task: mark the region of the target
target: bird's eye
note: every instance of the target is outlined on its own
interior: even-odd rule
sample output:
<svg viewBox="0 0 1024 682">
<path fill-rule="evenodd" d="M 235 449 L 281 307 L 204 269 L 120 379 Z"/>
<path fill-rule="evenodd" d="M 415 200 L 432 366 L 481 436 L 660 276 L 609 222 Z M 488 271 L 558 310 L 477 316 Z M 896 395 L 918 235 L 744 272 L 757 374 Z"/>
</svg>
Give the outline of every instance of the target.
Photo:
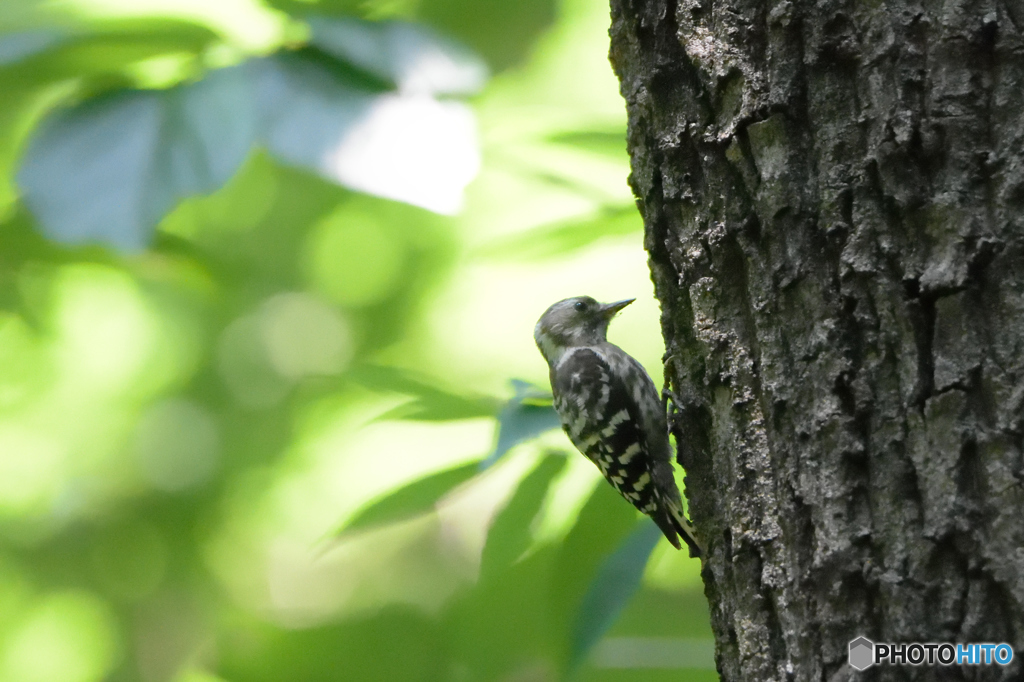
<svg viewBox="0 0 1024 682">
<path fill-rule="evenodd" d="M 574 309 L 579 312 L 585 312 L 587 308 L 586 302 L 581 301 L 577 301 L 574 305 Z"/>
</svg>

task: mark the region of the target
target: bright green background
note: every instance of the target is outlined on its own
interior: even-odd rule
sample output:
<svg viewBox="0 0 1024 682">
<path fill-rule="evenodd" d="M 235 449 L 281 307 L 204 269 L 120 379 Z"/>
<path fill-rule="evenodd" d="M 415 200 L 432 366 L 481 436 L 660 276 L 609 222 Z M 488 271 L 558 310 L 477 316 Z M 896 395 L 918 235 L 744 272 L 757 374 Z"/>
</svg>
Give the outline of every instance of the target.
<svg viewBox="0 0 1024 682">
<path fill-rule="evenodd" d="M 671 548 L 655 531 L 612 491 L 556 429 L 520 443 L 483 470 L 476 464 L 494 451 L 499 412 L 507 435 L 550 425 L 550 408 L 513 402 L 512 377 L 545 386 L 546 369 L 532 342 L 533 323 L 550 302 L 582 292 L 603 300 L 638 297 L 614 324 L 610 335 L 661 378 L 658 309 L 648 277 L 640 222 L 626 184 L 625 113 L 607 57 L 608 8 L 602 0 L 383 0 L 362 2 L 286 0 L 0 0 L 0 386 L 0 682 L 331 680 L 714 680 L 713 647 L 696 562 Z M 481 168 L 449 215 L 345 188 L 257 142 L 218 178 L 187 181 L 170 191 L 163 175 L 142 176 L 123 161 L 133 149 L 132 118 L 123 118 L 76 158 L 69 143 L 37 134 L 53 112 L 72 118 L 110 96 L 165 103 L 235 66 L 304 52 L 311 16 L 415 21 L 466 45 L 485 60 L 492 76 L 477 93 L 433 92 L 426 104 L 466 102 L 475 114 Z M 355 55 L 330 67 L 374 93 L 390 93 L 396 85 L 360 61 Z M 85 203 L 97 206 L 106 238 L 74 237 Z M 286 97 L 278 115 L 286 125 L 311 112 Z M 391 197 L 423 189 L 396 170 Z M 162 129 L 156 149 L 178 149 L 174 130 Z M 462 186 L 440 172 L 421 178 L 449 188 Z M 226 133 L 207 140 L 214 152 L 231 143 Z M 90 164 L 109 153 L 116 162 L 105 171 Z M 239 106 L 224 132 L 245 125 Z M 107 218 L 121 210 L 134 233 Z"/>
</svg>

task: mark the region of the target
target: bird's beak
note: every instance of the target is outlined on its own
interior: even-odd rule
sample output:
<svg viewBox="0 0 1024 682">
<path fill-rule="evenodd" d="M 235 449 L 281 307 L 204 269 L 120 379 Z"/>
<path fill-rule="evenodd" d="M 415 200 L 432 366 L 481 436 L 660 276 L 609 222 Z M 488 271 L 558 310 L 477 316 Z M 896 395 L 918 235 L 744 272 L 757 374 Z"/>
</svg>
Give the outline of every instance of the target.
<svg viewBox="0 0 1024 682">
<path fill-rule="evenodd" d="M 601 307 L 601 312 L 605 318 L 610 319 L 617 313 L 625 307 L 635 301 L 635 297 L 630 299 L 626 299 L 611 303 L 605 304 Z"/>
</svg>

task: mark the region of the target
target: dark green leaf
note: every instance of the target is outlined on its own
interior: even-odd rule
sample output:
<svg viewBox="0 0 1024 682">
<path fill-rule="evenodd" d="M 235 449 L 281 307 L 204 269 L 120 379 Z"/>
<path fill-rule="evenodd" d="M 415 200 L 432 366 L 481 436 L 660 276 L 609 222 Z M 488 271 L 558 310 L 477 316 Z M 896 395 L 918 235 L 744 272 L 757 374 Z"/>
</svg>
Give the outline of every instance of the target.
<svg viewBox="0 0 1024 682">
<path fill-rule="evenodd" d="M 495 448 L 481 466 L 487 467 L 493 464 L 512 448 L 545 432 L 560 427 L 560 421 L 551 403 L 551 393 L 542 391 L 530 384 L 519 380 L 511 380 L 516 395 L 507 403 L 498 416 L 498 435 Z"/>
<path fill-rule="evenodd" d="M 663 535 L 655 524 L 648 519 L 644 519 L 603 564 L 585 594 L 576 617 L 569 660 L 570 670 L 579 665 L 612 624 L 639 586 L 646 566 L 653 550 Z"/>
<path fill-rule="evenodd" d="M 233 174 L 247 154 L 256 136 L 256 117 L 251 105 L 250 74 L 244 65 L 216 71 L 198 83 L 165 91 L 122 91 L 99 97 L 55 114 L 46 120 L 30 144 L 18 176 L 26 201 L 49 237 L 63 243 L 105 242 L 127 250 L 144 249 L 158 220 L 181 198 L 215 190 Z"/>
<path fill-rule="evenodd" d="M 595 580 L 603 563 L 637 526 L 637 511 L 606 482 L 601 480 L 596 482 L 593 493 L 578 515 L 577 521 L 559 548 L 549 583 L 550 611 L 554 629 L 564 634 L 561 663 L 568 665 L 572 648 L 571 638 L 577 623 L 579 610 L 591 582 Z"/>
<path fill-rule="evenodd" d="M 370 22 L 349 17 L 343 18 L 316 17 L 308 20 L 311 30 L 311 43 L 327 53 L 390 83 L 402 91 L 429 94 L 472 94 L 479 91 L 487 79 L 487 66 L 469 50 L 443 38 L 425 27 L 407 22 Z"/>
<path fill-rule="evenodd" d="M 491 576 L 512 564 L 530 548 L 532 522 L 540 511 L 550 485 L 566 464 L 566 456 L 561 453 L 550 453 L 545 455 L 530 473 L 522 479 L 513 496 L 496 517 L 489 531 L 481 559 L 481 575 L 485 578 Z"/>
<path fill-rule="evenodd" d="M 357 512 L 336 534 L 350 533 L 401 521 L 430 511 L 438 501 L 456 487 L 470 479 L 480 471 L 479 462 L 472 462 L 432 474 L 401 487 L 370 503 Z"/>
<path fill-rule="evenodd" d="M 518 0 L 511 2 L 507 0 L 422 0 L 417 3 L 417 17 L 448 35 L 454 35 L 482 55 L 498 71 L 520 62 L 532 49 L 536 40 L 555 19 L 557 3 L 552 0 Z"/>
<path fill-rule="evenodd" d="M 10 53 L 12 57 L 9 68 L 17 69 L 34 82 L 55 82 L 70 79 L 82 79 L 79 94 L 104 92 L 111 89 L 112 83 L 127 82 L 126 68 L 152 58 L 166 56 L 183 57 L 190 54 L 196 57 L 211 44 L 222 39 L 213 31 L 191 22 L 166 18 L 136 18 L 104 22 L 93 31 L 46 28 L 30 32 L 31 38 L 18 40 Z"/>
<path fill-rule="evenodd" d="M 353 125 L 369 111 L 377 93 L 361 87 L 320 63 L 306 53 L 269 58 L 261 61 L 261 77 L 259 95 L 259 108 L 263 112 L 266 143 L 269 150 L 285 161 L 317 170 L 324 175 L 329 174 L 326 158 L 332 148 L 338 145 Z"/>
<path fill-rule="evenodd" d="M 458 208 L 463 188 L 475 174 L 479 161 L 470 112 L 463 104 L 404 94 L 461 91 L 479 87 L 485 77 L 469 56 L 456 58 L 456 49 L 445 51 L 424 32 L 399 23 L 379 28 L 364 22 L 316 22 L 314 35 L 365 70 L 386 70 L 401 87 L 403 96 L 378 91 L 345 76 L 331 57 L 312 49 L 248 62 L 239 66 L 214 71 L 196 83 L 160 91 L 114 90 L 48 117 L 32 139 L 18 176 L 26 201 L 49 237 L 64 243 L 100 242 L 135 251 L 148 245 L 154 227 L 181 198 L 216 190 L 234 173 L 257 139 L 283 161 L 308 168 L 339 184 L 447 214 Z M 50 45 L 43 36 L 10 44 L 6 50 L 11 61 L 31 57 Z M 47 56 L 45 65 L 34 65 L 37 71 L 61 73 L 60 53 L 91 44 L 86 39 Z M 128 64 L 141 48 L 131 37 L 117 37 Z M 101 54 L 103 65 L 111 60 L 107 53 Z"/>
<path fill-rule="evenodd" d="M 603 238 L 632 234 L 642 231 L 643 223 L 635 207 L 633 205 L 607 209 L 597 216 L 583 219 L 576 219 L 536 228 L 515 234 L 492 242 L 483 247 L 481 255 L 497 259 L 517 259 L 530 260 L 563 255 L 583 248 Z"/>
<path fill-rule="evenodd" d="M 350 374 L 357 382 L 371 389 L 399 393 L 413 396 L 412 400 L 382 415 L 379 419 L 400 419 L 430 421 L 439 421 L 493 416 L 498 412 L 498 399 L 485 396 L 461 394 L 450 391 L 432 380 L 398 368 L 373 365 L 363 365 L 353 369 Z"/>
</svg>

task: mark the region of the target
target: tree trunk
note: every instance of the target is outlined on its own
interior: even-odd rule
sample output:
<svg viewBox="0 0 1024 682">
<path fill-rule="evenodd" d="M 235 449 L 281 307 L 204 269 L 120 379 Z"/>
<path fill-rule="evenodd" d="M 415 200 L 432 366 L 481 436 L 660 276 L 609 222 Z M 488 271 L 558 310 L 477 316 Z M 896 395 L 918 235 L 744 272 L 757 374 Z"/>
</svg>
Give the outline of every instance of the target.
<svg viewBox="0 0 1024 682">
<path fill-rule="evenodd" d="M 1024 644 L 1024 5 L 1020 0 L 870 1 L 834 0 L 612 0 L 611 56 L 628 107 L 632 186 L 646 224 L 646 243 L 670 361 L 666 372 L 681 402 L 675 425 L 693 521 L 710 548 L 705 580 L 723 681 L 861 679 L 847 663 L 848 642 L 861 635 L 876 642 L 1009 642 L 1018 653 L 1011 666 L 875 667 L 863 679 L 1024 679 Z"/>
</svg>

